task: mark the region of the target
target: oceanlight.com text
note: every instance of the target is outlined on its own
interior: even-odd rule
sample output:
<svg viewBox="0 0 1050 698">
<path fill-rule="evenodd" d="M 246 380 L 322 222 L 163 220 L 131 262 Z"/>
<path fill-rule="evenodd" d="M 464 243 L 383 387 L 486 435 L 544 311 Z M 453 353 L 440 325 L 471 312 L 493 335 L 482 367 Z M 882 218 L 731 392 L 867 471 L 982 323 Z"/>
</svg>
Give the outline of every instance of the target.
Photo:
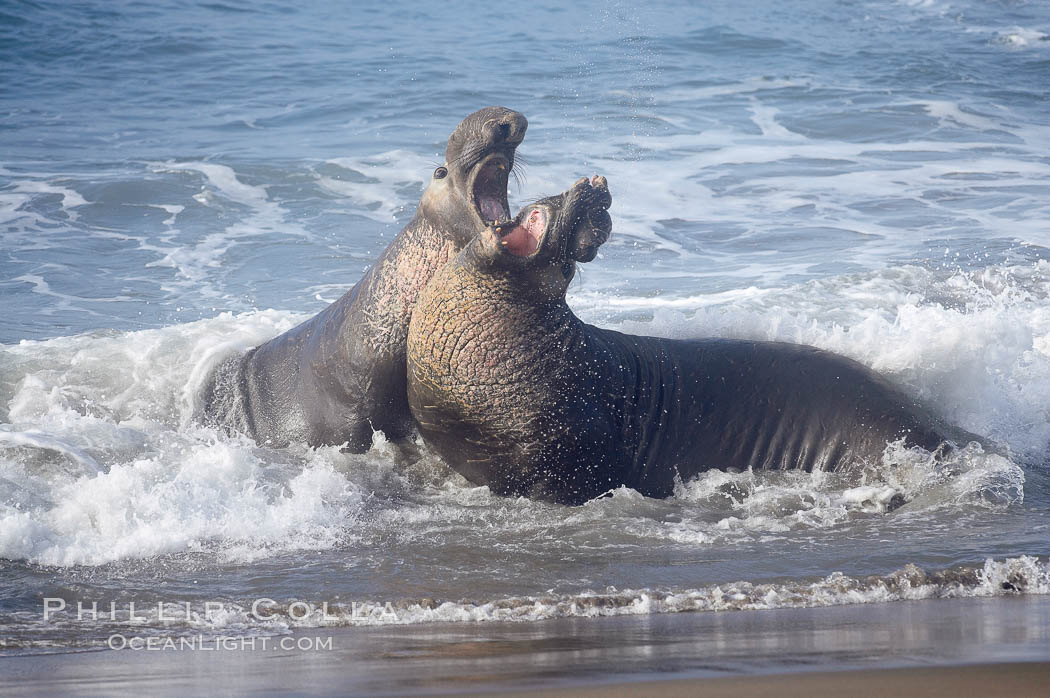
<svg viewBox="0 0 1050 698">
<path fill-rule="evenodd" d="M 285 651 L 332 651 L 333 647 L 332 637 L 231 637 L 227 636 L 207 637 L 201 635 L 176 637 L 154 636 L 128 636 L 121 634 L 114 634 L 107 639 L 107 646 L 113 650 L 154 651 Z"/>
</svg>

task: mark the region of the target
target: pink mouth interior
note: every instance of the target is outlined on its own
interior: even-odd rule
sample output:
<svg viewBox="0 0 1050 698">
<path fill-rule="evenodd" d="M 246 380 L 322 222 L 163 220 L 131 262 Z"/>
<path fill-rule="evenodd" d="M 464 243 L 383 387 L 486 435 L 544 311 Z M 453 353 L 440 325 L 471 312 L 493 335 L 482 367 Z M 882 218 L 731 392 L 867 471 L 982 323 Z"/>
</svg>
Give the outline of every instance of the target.
<svg viewBox="0 0 1050 698">
<path fill-rule="evenodd" d="M 506 220 L 509 216 L 501 201 L 492 196 L 482 195 L 478 200 L 477 204 L 484 221 L 501 221 Z"/>
<path fill-rule="evenodd" d="M 483 220 L 487 222 L 500 222 L 509 219 L 509 214 L 503 202 L 503 193 L 506 187 L 505 178 L 501 176 L 501 172 L 495 164 L 490 163 L 483 168 L 476 178 L 474 188 L 476 205 Z"/>
<path fill-rule="evenodd" d="M 542 209 L 532 209 L 521 225 L 516 226 L 500 240 L 506 249 L 516 256 L 526 257 L 535 253 L 539 247 L 541 239 L 547 223 L 546 215 Z"/>
</svg>

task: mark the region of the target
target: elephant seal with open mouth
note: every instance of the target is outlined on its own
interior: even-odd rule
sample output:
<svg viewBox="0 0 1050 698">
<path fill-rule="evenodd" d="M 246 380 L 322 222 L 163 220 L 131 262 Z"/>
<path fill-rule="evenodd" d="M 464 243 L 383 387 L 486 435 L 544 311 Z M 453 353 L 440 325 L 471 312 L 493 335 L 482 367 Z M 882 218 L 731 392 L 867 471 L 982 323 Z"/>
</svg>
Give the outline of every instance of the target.
<svg viewBox="0 0 1050 698">
<path fill-rule="evenodd" d="M 589 260 L 608 235 L 610 198 L 604 178 L 581 180 L 567 193 L 527 206 L 511 224 L 488 227 L 432 279 L 417 303 L 408 335 L 408 392 L 411 409 L 426 442 L 467 479 L 505 495 L 524 495 L 575 505 L 623 485 L 655 498 L 672 495 L 676 478 L 686 480 L 707 469 L 836 469 L 878 460 L 890 442 L 900 440 L 932 451 L 981 439 L 940 421 L 880 376 L 855 361 L 811 347 L 785 343 L 720 339 L 680 340 L 633 336 L 584 324 L 567 306 L 565 294 L 577 261 Z"/>
<path fill-rule="evenodd" d="M 502 107 L 487 107 L 468 116 L 449 136 L 444 163 L 435 170 L 414 216 L 354 288 L 315 317 L 243 355 L 232 357 L 221 363 L 204 384 L 200 401 L 203 420 L 246 433 L 262 444 L 281 446 L 299 440 L 312 446 L 345 444 L 350 451 L 364 451 L 371 445 L 373 432 L 380 429 L 391 438 L 403 436 L 412 428 L 406 396 L 405 351 L 408 324 L 418 295 L 436 270 L 449 261 L 484 225 L 508 220 L 507 185 L 517 149 L 527 130 L 527 119 L 521 114 Z"/>
</svg>

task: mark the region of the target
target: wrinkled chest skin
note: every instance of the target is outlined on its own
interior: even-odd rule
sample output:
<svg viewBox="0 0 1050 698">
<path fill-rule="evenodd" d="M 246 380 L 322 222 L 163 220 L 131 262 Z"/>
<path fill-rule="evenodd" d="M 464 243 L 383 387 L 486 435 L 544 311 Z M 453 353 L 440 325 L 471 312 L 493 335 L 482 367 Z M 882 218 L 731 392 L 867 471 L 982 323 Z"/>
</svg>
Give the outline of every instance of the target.
<svg viewBox="0 0 1050 698">
<path fill-rule="evenodd" d="M 406 396 L 405 352 L 409 322 L 419 294 L 435 272 L 469 242 L 481 224 L 507 218 L 506 181 L 528 124 L 523 115 L 502 107 L 487 107 L 468 116 L 450 135 L 443 165 L 436 169 L 413 218 L 364 276 L 347 294 L 310 320 L 243 355 L 228 358 L 212 372 L 201 391 L 199 416 L 203 421 L 252 436 L 258 443 L 278 447 L 301 441 L 311 446 L 344 445 L 348 451 L 362 452 L 369 448 L 376 430 L 393 439 L 410 433 L 412 421 Z"/>
<path fill-rule="evenodd" d="M 837 469 L 879 459 L 888 442 L 900 439 L 933 451 L 944 442 L 963 444 L 981 439 L 937 420 L 879 376 L 857 362 L 809 347 L 781 343 L 715 339 L 685 341 L 626 335 L 583 324 L 561 300 L 547 304 L 529 303 L 511 275 L 477 274 L 457 260 L 437 273 L 424 292 L 411 322 L 408 343 L 408 395 L 412 412 L 425 439 L 450 465 L 474 483 L 488 485 L 497 493 L 540 498 L 578 505 L 617 486 L 627 486 L 653 498 L 672 495 L 676 477 L 687 479 L 709 469 Z"/>
<path fill-rule="evenodd" d="M 562 303 L 540 306 L 515 303 L 512 289 L 492 278 L 476 278 L 464 267 L 452 264 L 440 271 L 422 297 L 409 331 L 409 401 L 422 435 L 451 465 L 473 482 L 487 484 L 500 493 L 545 497 L 544 467 L 553 457 L 552 449 L 570 440 L 563 414 L 572 405 L 556 387 L 580 350 L 581 326 Z"/>
</svg>

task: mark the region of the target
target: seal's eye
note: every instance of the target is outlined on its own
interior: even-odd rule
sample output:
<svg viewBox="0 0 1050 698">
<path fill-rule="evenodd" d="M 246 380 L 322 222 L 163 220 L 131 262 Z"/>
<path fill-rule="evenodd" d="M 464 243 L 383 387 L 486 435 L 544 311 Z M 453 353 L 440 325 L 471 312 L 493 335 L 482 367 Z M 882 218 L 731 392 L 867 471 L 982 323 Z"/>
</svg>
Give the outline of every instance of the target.
<svg viewBox="0 0 1050 698">
<path fill-rule="evenodd" d="M 447 167 L 442 166 L 435 169 L 433 176 L 436 179 L 442 179 L 446 177 L 448 173 Z"/>
</svg>

